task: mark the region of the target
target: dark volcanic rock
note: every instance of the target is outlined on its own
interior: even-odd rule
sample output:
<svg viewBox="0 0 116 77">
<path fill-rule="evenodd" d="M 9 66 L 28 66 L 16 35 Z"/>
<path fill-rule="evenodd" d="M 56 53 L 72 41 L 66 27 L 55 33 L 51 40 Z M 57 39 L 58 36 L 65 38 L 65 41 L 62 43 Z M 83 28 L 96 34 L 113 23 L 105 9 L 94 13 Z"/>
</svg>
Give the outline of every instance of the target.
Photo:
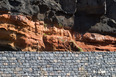
<svg viewBox="0 0 116 77">
<path fill-rule="evenodd" d="M 107 2 L 107 16 L 110 18 L 114 18 L 112 19 L 116 20 L 116 0 L 109 0 L 105 1 Z"/>
<path fill-rule="evenodd" d="M 107 17 L 103 16 L 100 18 L 100 22 L 98 23 L 97 23 L 88 30 L 91 32 L 95 32 L 105 34 L 115 35 L 116 33 L 116 21 Z"/>
<path fill-rule="evenodd" d="M 77 10 L 75 14 L 75 20 L 74 18 L 75 22 L 73 29 L 74 29 L 74 30 L 79 32 L 82 33 L 87 33 L 85 32 L 89 31 L 89 29 L 97 23 L 100 22 L 100 17 L 105 14 L 105 0 L 78 0 L 77 6 Z"/>
<path fill-rule="evenodd" d="M 87 31 L 94 32 L 108 32 L 115 33 L 114 31 L 116 30 L 115 23 L 114 23 L 116 20 L 116 1 L 114 0 L 0 0 L 0 14 L 9 13 L 13 15 L 23 14 L 24 15 L 28 15 L 32 16 L 32 18 L 35 22 L 38 18 L 40 20 L 44 20 L 45 22 L 46 23 L 52 26 L 54 25 L 59 26 L 73 27 L 74 30 L 79 32 L 82 33 L 86 33 Z M 105 18 L 101 18 L 104 16 L 105 16 Z"/>
<path fill-rule="evenodd" d="M 77 4 L 78 8 L 78 11 L 83 13 L 90 14 L 98 14 L 96 15 L 100 14 L 104 14 L 105 10 L 105 3 L 104 5 L 105 1 L 106 0 L 78 0 L 78 6 Z"/>
<path fill-rule="evenodd" d="M 65 13 L 74 14 L 76 9 L 77 1 L 78 0 L 60 0 L 60 3 L 62 8 Z"/>
<path fill-rule="evenodd" d="M 76 0 L 4 0 L 0 1 L 0 13 L 3 14 L 3 12 L 7 12 L 6 13 L 10 11 L 12 15 L 13 14 L 14 15 L 15 13 L 15 15 L 19 14 L 30 15 L 33 17 L 33 20 L 39 19 L 40 20 L 44 20 L 46 22 L 53 22 L 58 24 L 56 25 L 62 24 L 60 25 L 69 26 L 73 26 L 74 22 L 73 20 L 73 16 L 75 12 L 76 8 Z"/>
<path fill-rule="evenodd" d="M 77 8 L 77 12 L 75 14 L 75 24 L 73 28 L 74 30 L 79 32 L 82 33 L 91 32 L 95 32 L 103 34 L 115 35 L 116 33 L 116 11 L 115 9 L 116 5 L 115 0 L 78 0 Z"/>
</svg>

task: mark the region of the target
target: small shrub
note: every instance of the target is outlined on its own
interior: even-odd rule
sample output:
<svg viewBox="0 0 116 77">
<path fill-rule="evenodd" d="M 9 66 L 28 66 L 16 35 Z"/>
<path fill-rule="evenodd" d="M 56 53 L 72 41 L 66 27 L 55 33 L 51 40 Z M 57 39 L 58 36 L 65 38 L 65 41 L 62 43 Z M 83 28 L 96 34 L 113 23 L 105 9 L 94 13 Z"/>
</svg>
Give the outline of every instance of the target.
<svg viewBox="0 0 116 77">
<path fill-rule="evenodd" d="M 83 52 L 83 49 L 79 47 L 78 48 L 80 52 Z"/>
<path fill-rule="evenodd" d="M 47 27 L 47 24 L 44 24 L 44 27 Z"/>
<path fill-rule="evenodd" d="M 48 33 L 48 35 L 51 35 L 51 33 Z"/>
<path fill-rule="evenodd" d="M 48 34 L 45 33 L 42 35 L 46 36 Z"/>
<path fill-rule="evenodd" d="M 75 46 L 78 47 L 79 51 L 82 52 L 83 52 L 83 49 L 78 46 L 74 40 L 71 40 L 72 44 L 73 42 Z"/>
<path fill-rule="evenodd" d="M 64 26 L 61 24 L 59 24 L 59 27 L 62 28 Z"/>
</svg>

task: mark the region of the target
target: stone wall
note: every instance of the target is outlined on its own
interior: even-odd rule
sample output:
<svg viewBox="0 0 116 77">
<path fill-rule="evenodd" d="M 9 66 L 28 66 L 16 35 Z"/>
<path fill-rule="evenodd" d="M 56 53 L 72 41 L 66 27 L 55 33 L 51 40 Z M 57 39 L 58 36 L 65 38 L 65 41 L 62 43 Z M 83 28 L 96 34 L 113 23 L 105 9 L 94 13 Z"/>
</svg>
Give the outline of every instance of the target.
<svg viewBox="0 0 116 77">
<path fill-rule="evenodd" d="M 86 52 L 82 53 L 76 52 L 24 52 L 16 51 L 18 52 L 6 51 L 1 51 L 0 54 L 0 77 L 116 77 L 116 52 Z"/>
</svg>

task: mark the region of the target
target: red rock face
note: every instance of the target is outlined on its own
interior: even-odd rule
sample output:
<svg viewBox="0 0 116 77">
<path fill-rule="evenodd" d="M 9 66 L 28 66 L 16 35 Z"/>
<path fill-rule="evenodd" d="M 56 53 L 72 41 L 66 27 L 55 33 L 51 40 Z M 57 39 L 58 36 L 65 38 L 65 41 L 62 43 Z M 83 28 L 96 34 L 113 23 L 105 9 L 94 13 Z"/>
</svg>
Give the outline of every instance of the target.
<svg viewBox="0 0 116 77">
<path fill-rule="evenodd" d="M 19 16 L 15 16 L 4 14 L 5 15 L 0 15 L 0 45 L 10 45 L 12 48 L 17 49 L 17 48 L 22 50 L 23 51 L 45 51 L 43 50 L 52 51 L 62 51 L 60 50 L 64 51 L 71 50 L 69 51 L 75 50 L 79 50 L 77 45 L 73 41 L 72 37 L 69 31 L 68 30 L 60 29 L 59 29 L 55 27 L 44 27 L 44 25 L 45 25 L 43 21 L 34 22 L 30 20 L 24 16 L 18 15 Z"/>
<path fill-rule="evenodd" d="M 4 15 L 0 15 L 0 45 L 7 46 L 7 45 L 12 47 L 14 49 L 19 49 L 23 51 L 58 51 L 82 51 L 81 49 L 82 47 L 83 51 L 115 51 L 116 49 L 116 38 L 107 35 L 103 35 L 95 33 L 85 33 L 82 37 L 81 34 L 72 32 L 69 30 L 64 29 L 62 28 L 58 28 L 54 26 L 55 27 L 46 27 L 43 21 L 40 21 L 34 22 L 26 17 L 21 15 L 13 16 L 14 15 L 2 14 Z"/>
<path fill-rule="evenodd" d="M 116 38 L 108 35 L 103 35 L 96 33 L 85 33 L 83 36 L 81 41 L 77 41 L 78 45 L 78 46 L 82 47 L 84 51 L 116 51 Z"/>
</svg>

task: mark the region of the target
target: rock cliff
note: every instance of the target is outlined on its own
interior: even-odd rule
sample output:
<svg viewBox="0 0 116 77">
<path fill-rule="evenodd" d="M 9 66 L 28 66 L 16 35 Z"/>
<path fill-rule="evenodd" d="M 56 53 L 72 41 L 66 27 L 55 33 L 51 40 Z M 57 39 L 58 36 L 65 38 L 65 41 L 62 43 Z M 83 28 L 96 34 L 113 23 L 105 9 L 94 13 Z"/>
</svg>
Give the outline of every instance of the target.
<svg viewBox="0 0 116 77">
<path fill-rule="evenodd" d="M 12 50 L 33 51 L 41 51 L 45 50 L 50 51 L 80 51 L 84 50 L 82 51 L 115 51 L 116 49 L 116 1 L 114 0 L 0 0 L 0 50 Z"/>
</svg>

